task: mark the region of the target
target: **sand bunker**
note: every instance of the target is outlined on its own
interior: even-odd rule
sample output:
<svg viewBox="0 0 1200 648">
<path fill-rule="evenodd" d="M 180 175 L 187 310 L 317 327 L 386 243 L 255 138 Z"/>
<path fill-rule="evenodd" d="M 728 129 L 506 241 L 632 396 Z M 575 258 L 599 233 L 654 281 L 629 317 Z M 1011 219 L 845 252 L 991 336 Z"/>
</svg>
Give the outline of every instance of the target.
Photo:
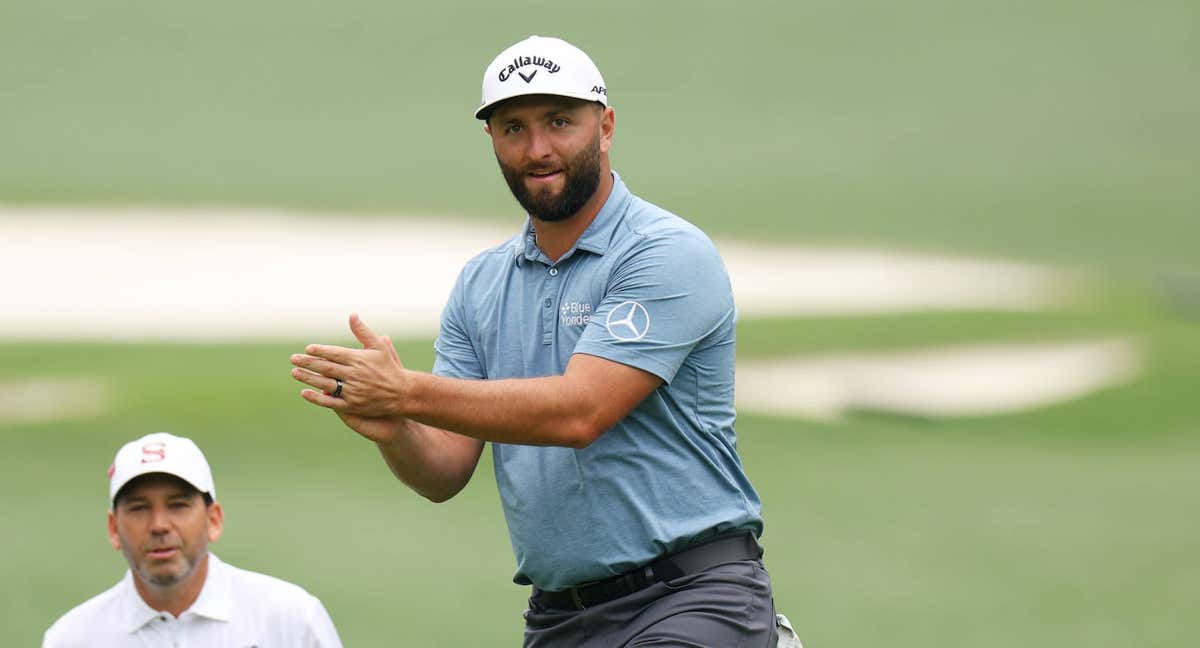
<svg viewBox="0 0 1200 648">
<path fill-rule="evenodd" d="M 185 340 L 260 339 L 342 335 L 346 314 L 356 310 L 377 329 L 399 336 L 434 336 L 442 306 L 462 263 L 483 249 L 503 241 L 518 228 L 443 218 L 374 218 L 304 215 L 276 211 L 115 209 L 83 212 L 77 208 L 0 208 L 0 276 L 8 278 L 0 306 L 0 337 L 11 339 Z M 975 309 L 1033 310 L 1063 299 L 1070 289 L 1070 279 L 1045 269 L 1008 263 L 871 250 L 798 247 L 719 240 L 743 318 L 791 315 Z"/>
<path fill-rule="evenodd" d="M 892 352 L 844 352 L 761 360 L 743 360 L 738 362 L 736 391 L 739 410 L 818 419 L 834 419 L 851 410 L 871 410 L 927 417 L 985 416 L 1031 409 L 1071 399 L 1130 380 L 1140 371 L 1140 354 L 1132 342 L 1123 338 L 1056 343 L 961 346 Z"/>
<path fill-rule="evenodd" d="M 0 423 L 29 423 L 94 418 L 106 412 L 113 398 L 113 390 L 107 381 L 94 378 L 47 378 L 40 379 L 0 381 Z"/>
<path fill-rule="evenodd" d="M 0 275 L 6 278 L 0 303 L 0 340 L 334 340 L 347 338 L 345 315 L 356 310 L 378 331 L 397 336 L 435 336 L 441 308 L 462 263 L 477 253 L 508 238 L 521 224 L 502 226 L 441 217 L 372 218 L 262 210 L 7 207 L 0 209 Z M 740 364 L 738 378 L 739 407 L 747 411 L 831 418 L 846 410 L 865 408 L 935 416 L 973 416 L 1016 410 L 1074 397 L 1126 379 L 1137 369 L 1136 352 L 1127 341 L 1110 340 L 1063 345 L 999 346 L 884 354 L 846 353 Z M 1033 310 L 1071 297 L 1076 280 L 1048 269 L 1012 263 L 863 249 L 802 247 L 717 240 L 730 272 L 741 318 L 971 309 Z M 0 410 L 8 420 L 38 420 L 56 411 L 67 417 L 101 411 L 106 396 L 98 383 L 36 381 L 0 387 Z"/>
</svg>

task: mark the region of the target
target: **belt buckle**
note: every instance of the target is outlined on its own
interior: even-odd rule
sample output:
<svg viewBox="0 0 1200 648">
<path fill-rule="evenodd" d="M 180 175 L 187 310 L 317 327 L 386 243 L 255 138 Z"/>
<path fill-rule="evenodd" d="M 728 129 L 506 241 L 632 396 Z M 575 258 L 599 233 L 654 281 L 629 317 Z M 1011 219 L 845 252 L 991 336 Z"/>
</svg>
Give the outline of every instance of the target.
<svg viewBox="0 0 1200 648">
<path fill-rule="evenodd" d="M 573 604 L 577 610 L 583 610 L 586 608 L 579 594 L 579 590 L 601 582 L 599 581 L 588 581 L 568 589 L 569 595 Z"/>
</svg>

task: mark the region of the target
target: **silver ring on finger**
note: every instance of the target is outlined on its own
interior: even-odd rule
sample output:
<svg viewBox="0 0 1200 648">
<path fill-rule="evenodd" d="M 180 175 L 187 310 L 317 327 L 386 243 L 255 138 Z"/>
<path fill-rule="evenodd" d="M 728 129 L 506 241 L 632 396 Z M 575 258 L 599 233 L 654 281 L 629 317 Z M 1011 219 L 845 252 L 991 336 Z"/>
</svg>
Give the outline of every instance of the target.
<svg viewBox="0 0 1200 648">
<path fill-rule="evenodd" d="M 335 398 L 340 398 L 342 394 L 344 385 L 343 381 L 335 378 L 335 389 L 330 395 Z"/>
</svg>

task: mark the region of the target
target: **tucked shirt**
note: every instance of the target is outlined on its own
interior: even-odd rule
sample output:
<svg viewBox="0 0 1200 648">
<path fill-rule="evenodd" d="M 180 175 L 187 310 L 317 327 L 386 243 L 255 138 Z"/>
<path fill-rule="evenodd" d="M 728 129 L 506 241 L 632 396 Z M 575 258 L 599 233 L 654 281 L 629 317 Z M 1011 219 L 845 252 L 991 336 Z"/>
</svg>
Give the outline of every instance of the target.
<svg viewBox="0 0 1200 648">
<path fill-rule="evenodd" d="M 135 648 L 267 648 L 279 646 L 314 648 L 342 647 L 330 617 L 319 600 L 298 586 L 273 577 L 240 569 L 224 563 L 210 552 L 206 580 L 196 601 L 177 618 L 170 613 L 152 609 L 137 592 L 130 571 L 113 587 L 74 608 L 61 617 L 44 635 L 43 648 L 78 648 L 82 647 Z"/>
<path fill-rule="evenodd" d="M 593 355 L 643 370 L 659 377 L 664 383 L 617 424 L 584 449 L 493 443 L 495 476 L 517 562 L 515 582 L 553 591 L 623 573 L 708 535 L 741 527 L 762 534 L 761 501 L 745 474 L 736 449 L 734 400 L 735 306 L 726 269 L 711 239 L 690 223 L 633 195 L 614 171 L 614 187 L 598 215 L 568 252 L 554 263 L 538 249 L 531 221 L 512 239 L 475 257 L 462 269 L 443 312 L 433 373 L 466 379 L 485 380 L 562 375 L 573 353 Z"/>
</svg>

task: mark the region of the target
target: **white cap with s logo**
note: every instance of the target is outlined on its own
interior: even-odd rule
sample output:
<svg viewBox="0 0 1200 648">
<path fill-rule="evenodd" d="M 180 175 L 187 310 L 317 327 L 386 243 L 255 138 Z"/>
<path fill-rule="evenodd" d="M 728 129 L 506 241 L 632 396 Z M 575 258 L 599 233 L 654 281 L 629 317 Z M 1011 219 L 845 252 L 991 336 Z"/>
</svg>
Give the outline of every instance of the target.
<svg viewBox="0 0 1200 648">
<path fill-rule="evenodd" d="M 109 502 L 111 507 L 120 489 L 133 479 L 144 474 L 161 473 L 173 475 L 189 483 L 202 493 L 206 493 L 215 500 L 216 494 L 210 467 L 203 453 L 192 440 L 167 433 L 154 433 L 126 444 L 118 451 L 108 472 L 110 484 L 109 491 Z"/>
<path fill-rule="evenodd" d="M 607 88 L 598 68 L 586 53 L 566 41 L 556 38 L 535 35 L 513 45 L 499 54 L 486 68 L 482 84 L 482 103 L 475 113 L 477 119 L 486 120 L 497 103 L 514 97 L 538 94 L 556 95 L 597 102 L 608 106 Z"/>
</svg>

